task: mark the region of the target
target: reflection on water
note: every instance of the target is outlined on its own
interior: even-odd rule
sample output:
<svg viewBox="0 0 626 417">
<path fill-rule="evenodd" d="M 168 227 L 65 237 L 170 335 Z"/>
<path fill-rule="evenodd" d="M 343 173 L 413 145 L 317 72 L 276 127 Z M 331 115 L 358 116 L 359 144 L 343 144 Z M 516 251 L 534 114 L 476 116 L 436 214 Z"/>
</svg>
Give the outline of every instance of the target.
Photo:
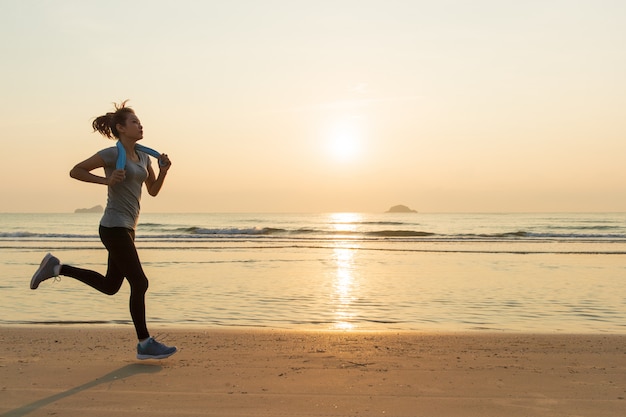
<svg viewBox="0 0 626 417">
<path fill-rule="evenodd" d="M 333 292 L 332 296 L 334 323 L 332 327 L 336 329 L 349 330 L 353 329 L 356 315 L 356 311 L 354 304 L 357 299 L 358 287 L 357 289 L 354 255 L 359 246 L 338 241 L 333 249 L 333 260 L 336 266 L 336 272 L 333 278 Z M 357 229 L 357 224 L 362 220 L 362 216 L 357 213 L 333 213 L 329 223 L 333 225 L 335 230 L 339 235 L 343 232 L 355 232 Z"/>
<path fill-rule="evenodd" d="M 353 232 L 357 231 L 357 223 L 362 221 L 362 215 L 355 213 L 331 213 L 330 216 L 330 223 L 333 227 L 335 231 L 341 234 L 341 232 Z"/>
<path fill-rule="evenodd" d="M 336 265 L 336 274 L 333 283 L 333 293 L 334 317 L 335 323 L 333 327 L 339 329 L 349 330 L 354 328 L 353 322 L 355 315 L 353 304 L 356 299 L 355 295 L 356 289 L 354 259 L 355 248 L 342 244 L 338 244 L 333 251 L 333 259 Z"/>
</svg>

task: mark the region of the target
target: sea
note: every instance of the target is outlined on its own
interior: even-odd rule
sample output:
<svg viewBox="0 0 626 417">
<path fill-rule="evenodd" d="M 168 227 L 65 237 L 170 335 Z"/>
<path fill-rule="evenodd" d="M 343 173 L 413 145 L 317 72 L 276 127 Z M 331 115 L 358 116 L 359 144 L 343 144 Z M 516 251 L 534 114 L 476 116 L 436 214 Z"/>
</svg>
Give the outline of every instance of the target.
<svg viewBox="0 0 626 417">
<path fill-rule="evenodd" d="M 626 334 L 626 213 L 185 213 L 142 213 L 135 240 L 150 286 L 146 297 L 149 328 L 257 328 L 350 331 L 493 332 Z M 1 213 L 0 218 L 0 326 L 49 325 L 132 326 L 128 309 L 129 284 L 125 283 L 117 295 L 106 296 L 69 277 L 46 280 L 37 290 L 29 290 L 29 280 L 47 251 L 57 256 L 64 263 L 105 273 L 107 254 L 97 235 L 100 214 L 86 213 Z"/>
</svg>

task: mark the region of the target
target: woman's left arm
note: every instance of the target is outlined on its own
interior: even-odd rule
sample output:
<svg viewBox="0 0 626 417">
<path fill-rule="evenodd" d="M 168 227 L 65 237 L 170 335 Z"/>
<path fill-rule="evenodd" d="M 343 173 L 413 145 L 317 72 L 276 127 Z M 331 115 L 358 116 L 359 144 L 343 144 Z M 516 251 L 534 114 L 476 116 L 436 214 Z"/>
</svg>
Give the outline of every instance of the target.
<svg viewBox="0 0 626 417">
<path fill-rule="evenodd" d="M 152 196 L 157 196 L 163 184 L 168 171 L 171 166 L 171 162 L 167 154 L 162 154 L 159 160 L 162 163 L 159 163 L 159 173 L 157 178 L 151 165 L 148 168 L 148 176 L 145 182 L 147 189 L 148 193 Z"/>
</svg>

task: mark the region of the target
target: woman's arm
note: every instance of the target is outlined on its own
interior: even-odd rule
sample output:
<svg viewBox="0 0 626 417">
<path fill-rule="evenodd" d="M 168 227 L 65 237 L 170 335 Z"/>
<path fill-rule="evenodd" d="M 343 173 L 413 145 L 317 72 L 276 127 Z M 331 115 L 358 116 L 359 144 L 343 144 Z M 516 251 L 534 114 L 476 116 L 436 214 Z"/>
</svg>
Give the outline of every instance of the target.
<svg viewBox="0 0 626 417">
<path fill-rule="evenodd" d="M 162 154 L 160 160 L 164 165 L 159 164 L 159 174 L 157 178 L 151 165 L 148 168 L 148 176 L 145 182 L 148 192 L 152 196 L 157 196 L 163 184 L 168 171 L 171 166 L 171 162 L 166 154 Z"/>
<path fill-rule="evenodd" d="M 113 185 L 124 180 L 125 172 L 124 170 L 117 170 L 109 177 L 96 175 L 91 173 L 94 169 L 100 168 L 104 168 L 105 163 L 101 156 L 96 154 L 74 166 L 70 172 L 71 177 L 80 181 L 105 185 Z"/>
</svg>

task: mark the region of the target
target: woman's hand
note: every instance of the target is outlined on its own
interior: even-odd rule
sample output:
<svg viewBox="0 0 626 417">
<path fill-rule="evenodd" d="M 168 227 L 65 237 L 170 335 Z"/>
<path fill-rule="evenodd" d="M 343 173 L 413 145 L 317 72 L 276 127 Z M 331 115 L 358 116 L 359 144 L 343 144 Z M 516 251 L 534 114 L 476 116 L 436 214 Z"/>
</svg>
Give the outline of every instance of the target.
<svg viewBox="0 0 626 417">
<path fill-rule="evenodd" d="M 167 172 L 171 166 L 171 161 L 168 156 L 167 154 L 161 154 L 161 155 L 158 160 L 159 161 L 159 165 L 160 171 L 162 171 Z"/>
<path fill-rule="evenodd" d="M 116 170 L 112 172 L 112 174 L 108 177 L 107 181 L 108 185 L 111 186 L 115 185 L 115 184 L 123 182 L 125 179 L 125 170 Z"/>
</svg>

